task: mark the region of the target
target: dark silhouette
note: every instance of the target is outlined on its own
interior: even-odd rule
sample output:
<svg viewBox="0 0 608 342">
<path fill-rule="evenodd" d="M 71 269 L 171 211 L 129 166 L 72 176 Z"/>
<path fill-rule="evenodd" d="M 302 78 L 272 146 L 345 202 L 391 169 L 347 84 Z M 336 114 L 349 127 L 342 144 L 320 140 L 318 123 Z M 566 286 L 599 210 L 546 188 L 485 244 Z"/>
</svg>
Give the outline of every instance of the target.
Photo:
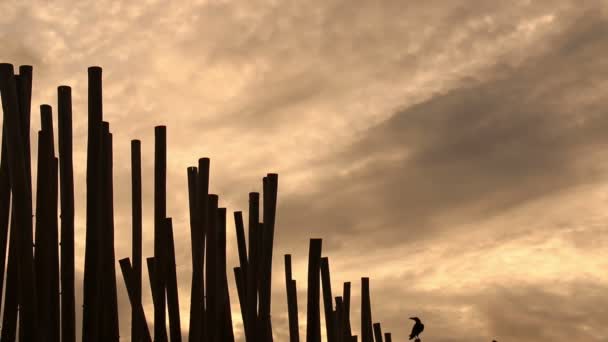
<svg viewBox="0 0 608 342">
<path fill-rule="evenodd" d="M 142 160 L 141 141 L 131 140 L 132 259 L 123 257 L 117 262 L 114 249 L 114 227 L 113 138 L 109 122 L 103 120 L 102 69 L 94 66 L 88 69 L 88 110 L 86 174 L 86 211 L 84 263 L 83 287 L 82 321 L 75 323 L 74 281 L 74 182 L 72 150 L 72 125 L 71 87 L 58 87 L 58 147 L 54 146 L 53 118 L 51 105 L 41 105 L 41 129 L 38 134 L 37 177 L 34 190 L 32 186 L 30 142 L 29 136 L 31 103 L 32 67 L 23 65 L 15 75 L 12 64 L 0 63 L 0 95 L 3 118 L 0 164 L 0 256 L 9 260 L 0 266 L 0 303 L 4 298 L 0 342 L 25 341 L 76 342 L 76 323 L 81 324 L 82 340 L 89 342 L 119 342 L 119 318 L 117 302 L 116 267 L 120 267 L 131 307 L 131 340 L 139 342 L 178 342 L 182 339 L 180 317 L 174 235 L 172 220 L 167 214 L 167 129 L 161 125 L 154 128 L 154 179 L 154 256 L 146 258 L 154 311 L 153 329 L 149 329 L 142 301 Z M 226 223 L 227 209 L 220 206 L 220 196 L 209 193 L 210 163 L 209 158 L 199 158 L 197 167 L 187 168 L 192 261 L 189 342 L 235 342 L 227 273 Z M 278 174 L 269 172 L 262 180 L 262 192 L 249 192 L 248 220 L 244 223 L 242 211 L 234 212 L 239 265 L 234 272 L 246 342 L 273 342 L 271 306 L 272 263 L 277 204 Z M 309 239 L 306 342 L 321 342 L 321 318 L 320 297 L 322 293 L 328 342 L 370 342 L 383 340 L 380 323 L 372 324 L 369 277 L 361 277 L 362 328 L 360 337 L 353 335 L 350 322 L 351 282 L 344 282 L 342 295 L 333 297 L 328 257 L 322 257 L 322 239 Z M 290 254 L 285 256 L 285 276 L 289 315 L 290 342 L 300 342 L 296 280 L 292 273 Z M 384 341 L 391 342 L 390 333 L 384 333 Z M 32 201 L 33 190 L 37 195 L 34 209 Z"/>
<path fill-rule="evenodd" d="M 411 340 L 415 337 L 418 339 L 419 338 L 419 334 L 423 332 L 424 328 L 424 324 L 422 323 L 418 317 L 410 317 L 410 319 L 415 321 L 415 323 L 412 329 L 412 331 L 409 337 L 410 341 Z"/>
</svg>

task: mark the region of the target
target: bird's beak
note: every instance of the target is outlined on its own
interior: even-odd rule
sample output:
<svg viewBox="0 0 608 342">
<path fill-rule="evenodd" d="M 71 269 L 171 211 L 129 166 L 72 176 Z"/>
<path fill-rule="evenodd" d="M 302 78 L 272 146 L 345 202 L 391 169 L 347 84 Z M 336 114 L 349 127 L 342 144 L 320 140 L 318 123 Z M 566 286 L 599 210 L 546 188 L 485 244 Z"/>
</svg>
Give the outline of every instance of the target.
<svg viewBox="0 0 608 342">
<path fill-rule="evenodd" d="M 415 320 L 415 318 L 411 317 L 408 319 Z"/>
</svg>

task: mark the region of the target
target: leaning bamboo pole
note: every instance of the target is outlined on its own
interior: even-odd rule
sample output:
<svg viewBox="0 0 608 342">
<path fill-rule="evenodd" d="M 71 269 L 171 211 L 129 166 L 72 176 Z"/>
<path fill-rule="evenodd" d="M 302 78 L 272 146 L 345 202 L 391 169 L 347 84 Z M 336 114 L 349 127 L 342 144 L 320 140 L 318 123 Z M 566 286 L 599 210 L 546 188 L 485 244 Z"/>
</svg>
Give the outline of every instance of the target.
<svg viewBox="0 0 608 342">
<path fill-rule="evenodd" d="M 320 308 L 319 304 L 320 296 L 320 267 L 322 247 L 322 239 L 311 239 L 310 241 L 308 265 L 308 278 L 307 323 L 307 327 L 306 342 L 321 342 L 320 312 Z"/>
<path fill-rule="evenodd" d="M 331 288 L 330 272 L 329 265 L 329 259 L 326 257 L 322 257 L 320 265 L 321 277 L 323 293 L 324 312 L 325 314 L 326 330 L 327 342 L 335 342 L 336 338 L 334 328 L 334 312 L 332 303 L 333 299 Z"/>
<path fill-rule="evenodd" d="M 134 327 L 137 332 L 137 340 L 133 340 L 133 342 L 152 342 L 151 336 L 147 324 L 144 310 L 140 298 L 137 298 L 136 290 L 137 286 L 135 279 L 134 267 L 132 268 L 129 258 L 119 259 L 119 263 L 129 298 L 132 307 L 132 311 L 138 317 L 134 320 L 139 323 Z"/>
<path fill-rule="evenodd" d="M 380 323 L 374 323 L 373 326 L 374 335 L 375 339 L 375 342 L 383 342 L 383 336 L 382 332 L 381 325 Z"/>
<path fill-rule="evenodd" d="M 288 313 L 288 317 L 290 337 L 290 342 L 299 342 L 298 312 L 296 280 L 293 279 L 292 270 L 292 263 L 290 254 L 286 254 L 284 257 L 285 267 L 285 276 L 287 297 Z"/>
<path fill-rule="evenodd" d="M 166 218 L 164 221 L 165 227 L 166 259 L 166 266 L 165 270 L 166 274 L 167 299 L 170 329 L 170 337 L 172 342 L 181 342 L 181 329 L 178 291 L 175 255 L 174 238 L 172 218 Z"/>
</svg>

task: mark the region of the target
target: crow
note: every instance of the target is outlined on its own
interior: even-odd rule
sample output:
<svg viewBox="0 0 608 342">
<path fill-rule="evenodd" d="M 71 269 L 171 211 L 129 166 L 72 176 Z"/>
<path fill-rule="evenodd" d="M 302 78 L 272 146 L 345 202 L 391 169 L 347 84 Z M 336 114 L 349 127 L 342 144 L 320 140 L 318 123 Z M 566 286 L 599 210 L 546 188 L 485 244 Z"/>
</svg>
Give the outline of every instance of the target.
<svg viewBox="0 0 608 342">
<path fill-rule="evenodd" d="M 412 329 L 412 331 L 409 337 L 410 341 L 411 340 L 416 337 L 419 337 L 419 334 L 423 332 L 424 328 L 424 326 L 418 317 L 411 317 L 409 318 L 413 320 L 416 322 Z"/>
</svg>

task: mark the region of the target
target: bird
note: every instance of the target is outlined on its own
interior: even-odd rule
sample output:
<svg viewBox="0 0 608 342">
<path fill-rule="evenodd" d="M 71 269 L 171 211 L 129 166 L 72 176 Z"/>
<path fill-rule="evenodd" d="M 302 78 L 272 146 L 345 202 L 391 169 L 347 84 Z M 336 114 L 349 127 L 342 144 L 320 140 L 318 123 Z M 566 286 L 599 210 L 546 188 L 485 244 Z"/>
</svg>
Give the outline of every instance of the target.
<svg viewBox="0 0 608 342">
<path fill-rule="evenodd" d="M 410 317 L 409 319 L 413 320 L 416 322 L 413 327 L 410 335 L 409 338 L 411 341 L 414 337 L 418 338 L 420 333 L 422 333 L 424 329 L 424 325 L 420 320 L 418 317 Z"/>
</svg>

